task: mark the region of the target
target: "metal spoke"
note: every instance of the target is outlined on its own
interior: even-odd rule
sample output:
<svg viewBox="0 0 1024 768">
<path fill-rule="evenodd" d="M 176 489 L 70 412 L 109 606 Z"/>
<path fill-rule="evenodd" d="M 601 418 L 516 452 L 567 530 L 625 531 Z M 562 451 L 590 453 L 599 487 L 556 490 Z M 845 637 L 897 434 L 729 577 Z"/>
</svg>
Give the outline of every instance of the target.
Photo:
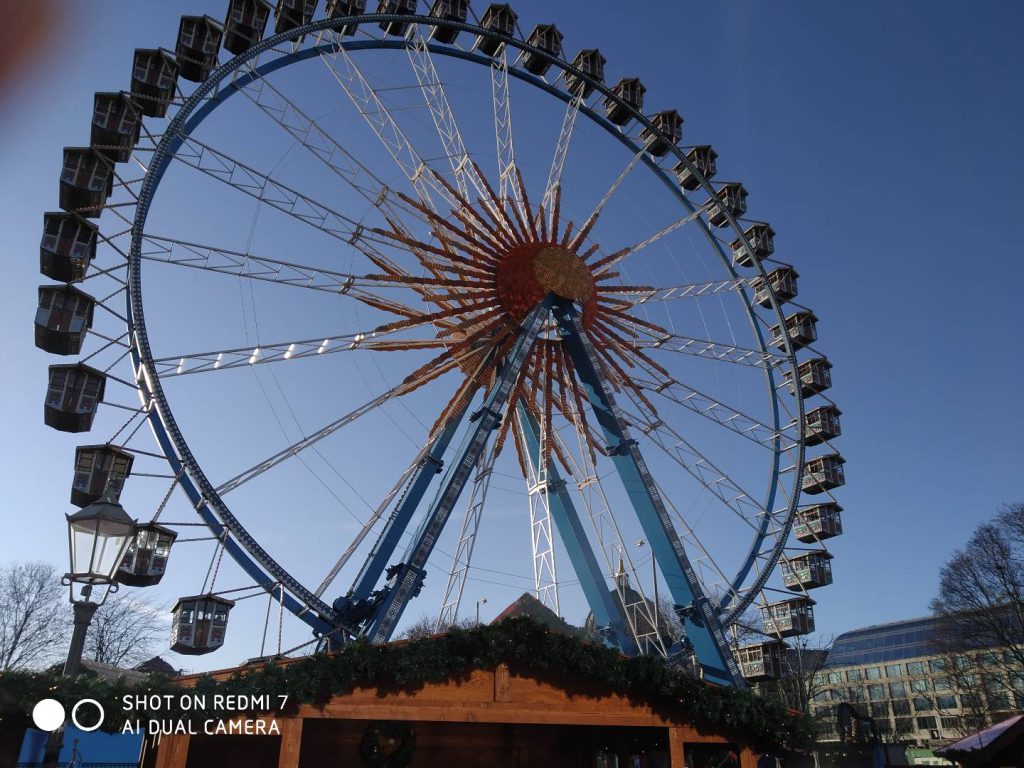
<svg viewBox="0 0 1024 768">
<path fill-rule="evenodd" d="M 734 482 L 726 473 L 722 471 L 691 443 L 684 438 L 675 430 L 662 422 L 651 421 L 633 414 L 636 428 L 673 461 L 715 496 L 741 520 L 755 531 L 759 530 L 757 518 L 771 514 L 755 501 L 752 496 Z"/>
<path fill-rule="evenodd" d="M 162 377 L 169 377 L 299 359 L 361 349 L 377 351 L 396 351 L 444 348 L 445 342 L 436 338 L 415 340 L 374 341 L 376 337 L 387 332 L 369 332 L 274 343 L 164 357 L 154 359 L 155 372 Z"/>
<path fill-rule="evenodd" d="M 193 138 L 182 135 L 182 147 L 172 155 L 177 160 L 310 225 L 335 238 L 350 242 L 364 231 L 360 223 L 301 193 L 289 186 Z"/>
<path fill-rule="evenodd" d="M 408 387 L 404 384 L 391 389 L 306 436 L 282 450 L 247 469 L 215 488 L 217 495 L 223 496 L 301 452 L 392 399 L 404 393 Z"/>
<path fill-rule="evenodd" d="M 782 430 L 777 430 L 750 416 L 741 411 L 674 379 L 651 381 L 635 376 L 632 381 L 642 389 L 656 393 L 677 404 L 723 426 L 756 443 L 774 450 L 778 449 L 787 450 L 797 446 L 797 437 Z"/>
<path fill-rule="evenodd" d="M 509 76 L 506 46 L 502 46 L 500 56 L 496 57 L 490 66 L 491 78 L 492 102 L 498 163 L 498 197 L 500 203 L 508 198 L 511 190 L 515 189 L 516 170 L 511 121 L 511 109 L 509 93 Z M 521 209 L 520 212 L 525 219 L 525 211 Z"/>
<path fill-rule="evenodd" d="M 363 75 L 344 46 L 341 34 L 334 30 L 328 30 L 324 36 L 333 40 L 333 50 L 322 50 L 320 57 L 332 75 L 345 92 L 411 184 L 422 202 L 433 210 L 437 211 L 431 192 L 437 195 L 450 207 L 457 207 L 446 189 L 437 182 L 429 171 L 427 164 L 412 145 L 376 92 Z"/>
<path fill-rule="evenodd" d="M 657 288 L 649 286 L 609 286 L 601 288 L 603 293 L 631 296 L 629 303 L 635 306 L 647 303 L 714 296 L 726 293 L 740 293 L 746 288 L 752 285 L 757 278 L 738 278 Z"/>
<path fill-rule="evenodd" d="M 661 335 L 653 339 L 630 339 L 630 345 L 638 349 L 662 349 L 674 352 L 761 368 L 783 366 L 789 362 L 789 358 L 781 354 L 747 348 L 736 345 L 696 338 L 681 336 L 669 333 Z"/>
<path fill-rule="evenodd" d="M 467 151 L 443 85 L 430 54 L 427 40 L 417 26 L 410 44 L 406 49 L 411 64 L 452 170 L 459 193 L 463 199 L 470 200 L 469 189 L 470 184 L 486 205 L 490 200 L 490 195 Z"/>
<path fill-rule="evenodd" d="M 254 66 L 250 65 L 247 69 L 252 78 L 242 85 L 237 73 L 233 81 L 243 95 L 315 156 L 357 193 L 382 212 L 392 221 L 400 219 L 399 213 L 410 215 L 420 221 L 425 221 L 424 217 L 417 211 L 389 193 L 387 185 L 375 174 L 298 106 L 259 74 Z M 360 176 L 366 177 L 360 184 Z"/>
<path fill-rule="evenodd" d="M 398 480 L 386 494 L 380 504 L 375 508 L 370 516 L 364 523 L 359 531 L 315 591 L 319 598 L 327 590 L 358 548 L 366 538 L 391 504 L 398 498 L 402 489 L 422 462 L 429 451 L 429 444 L 418 452 L 416 456 Z"/>
<path fill-rule="evenodd" d="M 356 275 L 224 249 L 213 246 L 153 235 L 143 235 L 142 239 L 148 246 L 140 255 L 147 260 L 200 269 L 238 277 L 271 282 L 335 294 L 361 295 L 360 288 L 377 287 L 411 288 L 438 284 L 437 279 L 408 276 L 376 275 Z"/>
<path fill-rule="evenodd" d="M 456 623 L 465 585 L 470 568 L 480 523 L 496 460 L 501 448 L 498 441 L 493 439 L 489 448 L 482 456 L 476 467 L 472 486 L 460 530 L 459 538 L 448 579 L 440 613 L 437 620 L 436 631 L 443 631 Z"/>
<path fill-rule="evenodd" d="M 592 266 L 596 277 L 607 273 L 615 266 L 629 256 L 653 244 L 689 223 L 697 219 L 711 205 L 710 202 L 681 218 L 671 223 L 638 243 L 616 251 L 597 261 Z"/>
<path fill-rule="evenodd" d="M 522 419 L 517 409 L 514 414 L 515 424 L 525 457 L 526 480 L 530 521 L 535 594 L 538 600 L 559 615 L 559 599 L 551 509 L 549 475 L 548 471 L 551 451 L 547 418 L 538 419 L 537 454 L 526 449 L 529 443 L 523 428 Z"/>
<path fill-rule="evenodd" d="M 561 186 L 561 180 L 568 151 L 579 111 L 584 98 L 584 88 L 581 87 L 568 104 L 559 135 L 545 187 L 544 195 L 541 204 L 548 218 L 548 228 L 551 229 L 556 188 Z"/>
</svg>

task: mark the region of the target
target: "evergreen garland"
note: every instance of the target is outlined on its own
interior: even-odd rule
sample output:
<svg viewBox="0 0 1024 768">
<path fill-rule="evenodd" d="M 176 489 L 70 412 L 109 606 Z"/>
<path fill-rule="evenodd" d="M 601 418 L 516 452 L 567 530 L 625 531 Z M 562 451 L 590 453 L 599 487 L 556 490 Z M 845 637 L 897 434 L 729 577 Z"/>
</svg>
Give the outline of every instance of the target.
<svg viewBox="0 0 1024 768">
<path fill-rule="evenodd" d="M 625 658 L 613 649 L 550 632 L 532 620 L 520 617 L 473 629 L 453 629 L 447 634 L 401 643 L 375 645 L 360 640 L 344 646 L 337 653 L 317 655 L 283 665 L 272 663 L 249 670 L 237 670 L 228 680 L 218 681 L 206 674 L 191 689 L 156 675 L 141 683 L 111 682 L 87 673 L 72 681 L 53 672 L 0 672 L 0 722 L 22 717 L 42 698 L 54 698 L 66 704 L 88 697 L 100 701 L 108 713 L 102 729 L 120 732 L 126 720 L 225 718 L 229 713 L 208 708 L 206 712 L 177 707 L 124 711 L 121 699 L 126 695 L 173 695 L 175 702 L 181 694 L 206 694 L 208 704 L 215 694 L 289 695 L 283 715 L 293 714 L 301 703 L 322 706 L 333 697 L 360 687 L 376 687 L 383 693 L 417 689 L 428 683 L 465 680 L 472 670 L 490 670 L 505 662 L 515 672 L 548 680 L 573 695 L 591 696 L 594 683 L 615 693 L 643 699 L 663 714 L 685 717 L 701 730 L 716 732 L 762 751 L 782 747 L 799 750 L 811 747 L 815 734 L 812 720 L 747 690 L 710 685 L 667 667 L 661 660 L 648 656 Z"/>
</svg>

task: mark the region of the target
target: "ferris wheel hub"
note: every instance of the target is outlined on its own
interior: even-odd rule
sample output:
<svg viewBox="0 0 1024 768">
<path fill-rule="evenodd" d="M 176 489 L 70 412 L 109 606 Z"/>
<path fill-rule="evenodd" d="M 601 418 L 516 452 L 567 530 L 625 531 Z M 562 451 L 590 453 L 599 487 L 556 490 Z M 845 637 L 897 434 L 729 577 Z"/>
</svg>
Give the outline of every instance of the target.
<svg viewBox="0 0 1024 768">
<path fill-rule="evenodd" d="M 521 320 L 550 293 L 567 300 L 580 303 L 584 308 L 584 317 L 588 317 L 597 293 L 593 273 L 581 256 L 572 249 L 557 243 L 543 242 L 528 242 L 511 247 L 496 267 L 495 281 L 498 295 L 504 310 L 517 320 Z"/>
</svg>

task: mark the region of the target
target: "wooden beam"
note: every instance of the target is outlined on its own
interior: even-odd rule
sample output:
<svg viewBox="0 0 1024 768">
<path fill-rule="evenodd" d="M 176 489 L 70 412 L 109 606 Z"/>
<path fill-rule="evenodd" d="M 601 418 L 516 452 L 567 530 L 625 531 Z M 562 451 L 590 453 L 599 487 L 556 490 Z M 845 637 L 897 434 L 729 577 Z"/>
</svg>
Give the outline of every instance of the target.
<svg viewBox="0 0 1024 768">
<path fill-rule="evenodd" d="M 174 734 L 161 737 L 156 760 L 156 768 L 185 768 L 187 761 L 190 742 L 190 736 L 186 734 Z"/>
<path fill-rule="evenodd" d="M 670 768 L 685 768 L 685 750 L 683 729 L 675 727 L 668 728 Z"/>
<path fill-rule="evenodd" d="M 278 768 L 298 768 L 299 764 L 302 736 L 303 718 L 277 718 L 277 722 L 281 732 L 281 739 Z"/>
</svg>

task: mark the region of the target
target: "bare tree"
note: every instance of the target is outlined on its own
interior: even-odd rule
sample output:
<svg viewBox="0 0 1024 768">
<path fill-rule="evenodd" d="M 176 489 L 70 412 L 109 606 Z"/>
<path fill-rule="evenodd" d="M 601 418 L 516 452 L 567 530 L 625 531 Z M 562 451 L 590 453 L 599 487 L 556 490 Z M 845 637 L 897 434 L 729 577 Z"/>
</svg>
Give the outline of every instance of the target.
<svg viewBox="0 0 1024 768">
<path fill-rule="evenodd" d="M 117 593 L 109 598 L 96 612 L 86 636 L 85 656 L 93 661 L 124 667 L 133 666 L 152 657 L 158 640 L 165 636 L 168 627 L 157 609 L 129 593 Z"/>
<path fill-rule="evenodd" d="M 1024 689 L 1024 503 L 1003 506 L 991 522 L 979 526 L 963 549 L 956 551 L 940 571 L 939 595 L 932 601 L 931 608 L 941 619 L 932 641 L 935 652 L 943 661 L 950 690 L 958 696 L 962 708 L 961 725 L 965 733 L 992 724 L 992 712 L 1009 710 L 1017 691 Z"/>
<path fill-rule="evenodd" d="M 66 651 L 70 623 L 70 613 L 58 573 L 52 565 L 41 561 L 0 567 L 0 670 L 40 667 L 58 660 Z"/>
<path fill-rule="evenodd" d="M 964 548 L 955 552 L 953 557 L 941 568 L 939 594 L 930 604 L 934 612 L 943 618 L 941 635 L 937 640 L 945 649 L 972 648 L 1000 648 L 1004 650 L 1003 663 L 1005 669 L 1019 675 L 1024 666 L 1024 504 L 1005 505 L 992 521 L 978 527 Z"/>
</svg>

